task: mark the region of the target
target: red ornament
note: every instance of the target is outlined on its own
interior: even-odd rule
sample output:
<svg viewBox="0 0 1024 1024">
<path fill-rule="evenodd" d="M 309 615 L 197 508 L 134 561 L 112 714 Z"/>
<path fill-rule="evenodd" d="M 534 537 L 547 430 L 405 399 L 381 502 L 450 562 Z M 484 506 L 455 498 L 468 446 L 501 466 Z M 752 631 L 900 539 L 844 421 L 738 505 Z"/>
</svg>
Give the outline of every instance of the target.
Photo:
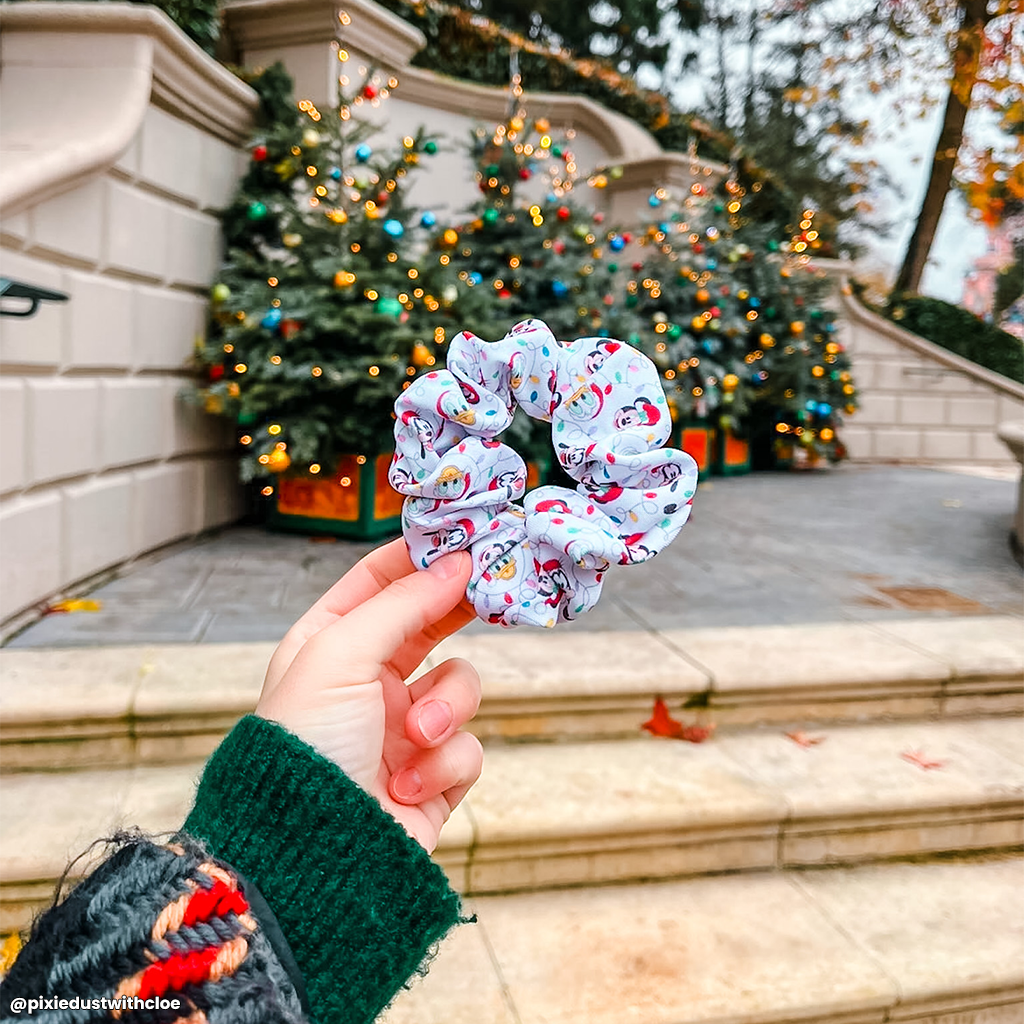
<svg viewBox="0 0 1024 1024">
<path fill-rule="evenodd" d="M 501 289 L 498 294 L 500 299 L 508 299 L 512 297 L 512 293 L 507 289 Z"/>
<path fill-rule="evenodd" d="M 640 272 L 643 268 L 643 262 L 636 262 L 632 264 L 632 268 L 634 272 Z"/>
<path fill-rule="evenodd" d="M 361 94 L 367 99 L 374 99 L 377 95 L 377 91 L 375 87 L 369 83 L 364 86 Z"/>
<path fill-rule="evenodd" d="M 623 233 L 622 237 L 625 244 L 630 244 L 632 240 L 632 235 L 629 233 Z"/>
<path fill-rule="evenodd" d="M 290 340 L 301 330 L 302 322 L 294 319 L 285 319 L 281 321 L 280 329 L 282 337 L 286 340 Z"/>
<path fill-rule="evenodd" d="M 693 253 L 703 253 L 704 247 L 702 243 L 698 242 L 693 244 L 692 249 Z"/>
<path fill-rule="evenodd" d="M 527 168 L 524 167 L 519 170 L 519 175 L 520 179 L 525 180 L 529 180 L 531 176 L 531 171 Z"/>
<path fill-rule="evenodd" d="M 611 294 L 606 294 L 603 298 L 604 304 L 607 306 L 612 306 L 614 303 L 614 296 Z"/>
<path fill-rule="evenodd" d="M 720 289 L 720 294 L 723 296 L 727 296 L 730 294 L 730 290 L 728 286 L 722 286 Z"/>
<path fill-rule="evenodd" d="M 566 245 L 564 241 L 560 239 L 556 239 L 553 244 L 553 249 L 556 254 L 560 255 L 564 254 L 566 249 Z"/>
<path fill-rule="evenodd" d="M 252 158 L 254 162 L 263 162 L 267 157 L 268 153 L 267 146 L 261 144 L 254 147 L 252 151 Z"/>
<path fill-rule="evenodd" d="M 716 318 L 721 316 L 721 309 L 717 305 L 711 307 L 709 311 L 712 313 L 712 317 Z"/>
<path fill-rule="evenodd" d="M 557 215 L 560 220 L 565 221 L 569 219 L 571 215 L 571 212 L 569 208 L 565 206 L 560 206 L 557 211 Z"/>
<path fill-rule="evenodd" d="M 604 214 L 600 212 L 594 214 L 594 222 L 599 225 L 603 223 L 605 218 Z"/>
<path fill-rule="evenodd" d="M 215 365 L 209 368 L 209 379 L 212 381 L 220 380 L 224 375 L 225 371 L 223 365 Z"/>
</svg>

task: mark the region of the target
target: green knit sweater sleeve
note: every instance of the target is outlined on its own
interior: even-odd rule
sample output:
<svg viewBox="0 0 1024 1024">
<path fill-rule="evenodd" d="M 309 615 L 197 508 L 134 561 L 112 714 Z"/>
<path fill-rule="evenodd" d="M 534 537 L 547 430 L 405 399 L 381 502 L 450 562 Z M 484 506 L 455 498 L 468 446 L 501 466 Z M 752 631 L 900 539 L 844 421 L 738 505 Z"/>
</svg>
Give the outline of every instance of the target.
<svg viewBox="0 0 1024 1024">
<path fill-rule="evenodd" d="M 282 727 L 254 716 L 243 717 L 207 763 L 185 831 L 207 843 L 214 854 L 237 869 L 257 886 L 272 910 L 304 976 L 313 1020 L 320 1024 L 369 1024 L 422 964 L 429 950 L 460 920 L 460 903 L 440 869 L 394 819 L 335 765 Z"/>
</svg>

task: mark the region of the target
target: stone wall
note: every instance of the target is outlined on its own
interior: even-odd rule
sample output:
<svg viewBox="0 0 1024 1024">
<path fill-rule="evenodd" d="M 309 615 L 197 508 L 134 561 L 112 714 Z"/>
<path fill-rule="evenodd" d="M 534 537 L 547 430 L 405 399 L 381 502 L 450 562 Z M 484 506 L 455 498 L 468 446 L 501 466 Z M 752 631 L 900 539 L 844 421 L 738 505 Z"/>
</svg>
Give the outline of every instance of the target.
<svg viewBox="0 0 1024 1024">
<path fill-rule="evenodd" d="M 229 199 L 241 169 L 238 146 L 247 135 L 256 97 L 153 9 L 108 4 L 12 4 L 5 9 L 0 54 L 3 63 L 0 189 L 4 214 L 0 229 L 0 275 L 68 294 L 67 303 L 44 303 L 33 318 L 0 317 L 0 620 L 5 620 L 105 569 L 177 539 L 237 519 L 242 509 L 230 425 L 181 401 L 191 351 L 205 324 L 206 294 L 222 255 L 219 226 L 211 211 Z"/>
<path fill-rule="evenodd" d="M 853 460 L 945 464 L 979 464 L 1012 467 L 1017 463 L 1006 446 L 995 435 L 1002 422 L 1024 423 L 1024 386 L 963 359 L 869 311 L 844 287 L 840 296 L 843 339 L 852 360 L 854 379 L 860 394 L 860 407 L 855 415 L 848 418 L 841 434 Z"/>
</svg>

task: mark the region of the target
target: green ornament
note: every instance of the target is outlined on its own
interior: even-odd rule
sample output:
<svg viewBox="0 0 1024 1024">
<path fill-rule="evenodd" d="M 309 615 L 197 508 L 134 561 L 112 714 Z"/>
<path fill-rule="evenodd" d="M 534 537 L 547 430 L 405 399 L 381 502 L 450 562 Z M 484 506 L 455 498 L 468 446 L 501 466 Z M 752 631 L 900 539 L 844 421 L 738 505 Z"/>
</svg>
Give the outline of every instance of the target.
<svg viewBox="0 0 1024 1024">
<path fill-rule="evenodd" d="M 677 324 L 672 324 L 668 329 L 667 333 L 670 339 L 678 339 L 682 333 L 682 328 Z"/>
<path fill-rule="evenodd" d="M 489 164 L 485 170 L 486 175 L 489 177 L 494 177 L 498 175 L 500 169 L 497 164 Z"/>
<path fill-rule="evenodd" d="M 493 224 L 497 222 L 498 218 L 498 212 L 495 208 L 490 208 L 485 211 L 483 217 L 484 221 L 489 224 Z"/>
<path fill-rule="evenodd" d="M 585 238 L 588 232 L 588 228 L 584 225 L 577 225 L 574 229 L 575 235 L 581 238 Z"/>
<path fill-rule="evenodd" d="M 241 412 L 238 414 L 237 421 L 239 426 L 248 427 L 256 424 L 257 418 L 255 414 L 250 412 Z"/>
<path fill-rule="evenodd" d="M 639 297 L 635 294 L 628 294 L 626 297 L 625 304 L 627 308 L 634 308 L 638 305 Z"/>
<path fill-rule="evenodd" d="M 610 169 L 609 174 L 610 177 L 615 180 L 622 178 L 623 174 L 623 168 L 620 166 L 615 166 Z M 560 155 L 557 152 L 556 155 Z"/>
<path fill-rule="evenodd" d="M 811 310 L 809 315 L 811 319 L 821 319 L 823 315 L 823 311 L 819 309 Z"/>
<path fill-rule="evenodd" d="M 211 297 L 214 302 L 220 304 L 224 303 L 230 298 L 231 294 L 230 288 L 225 283 L 219 283 L 214 285 L 211 291 Z"/>
<path fill-rule="evenodd" d="M 613 273 L 617 272 L 619 268 L 618 263 L 612 262 L 607 265 L 608 270 Z"/>
<path fill-rule="evenodd" d="M 767 246 L 768 250 L 774 252 L 779 250 L 779 243 L 773 239 L 768 241 Z"/>
<path fill-rule="evenodd" d="M 363 190 L 367 188 L 369 184 L 369 178 L 365 175 L 356 175 L 353 180 L 355 187 L 360 190 Z"/>
<path fill-rule="evenodd" d="M 398 318 L 402 311 L 402 305 L 396 298 L 390 297 L 380 297 L 375 304 L 375 311 L 379 314 Z"/>
<path fill-rule="evenodd" d="M 719 203 L 714 203 L 713 209 L 715 213 L 721 213 L 725 210 L 723 204 Z"/>
<path fill-rule="evenodd" d="M 773 318 L 776 314 L 776 309 L 773 307 L 768 307 L 765 311 L 766 317 Z"/>
<path fill-rule="evenodd" d="M 428 140 L 424 145 L 424 150 L 427 154 L 432 155 L 436 154 L 438 148 L 436 142 L 432 140 Z"/>
<path fill-rule="evenodd" d="M 561 147 L 557 146 L 553 146 L 551 150 L 552 154 L 556 157 L 562 157 L 562 151 Z M 614 176 L 614 170 L 613 172 L 613 178 Z"/>
<path fill-rule="evenodd" d="M 268 211 L 266 206 L 263 202 L 255 201 L 249 204 L 247 212 L 247 218 L 251 221 L 258 221 L 264 219 L 267 215 Z"/>
</svg>

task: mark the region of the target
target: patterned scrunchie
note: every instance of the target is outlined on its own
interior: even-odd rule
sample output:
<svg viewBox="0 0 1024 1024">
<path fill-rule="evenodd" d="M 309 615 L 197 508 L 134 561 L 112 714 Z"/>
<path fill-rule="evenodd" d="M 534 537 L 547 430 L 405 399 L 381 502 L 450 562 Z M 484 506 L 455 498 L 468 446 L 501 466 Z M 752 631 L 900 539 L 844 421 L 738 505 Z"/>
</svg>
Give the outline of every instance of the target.
<svg viewBox="0 0 1024 1024">
<path fill-rule="evenodd" d="M 465 331 L 450 342 L 446 369 L 423 374 L 396 400 L 396 453 L 388 479 L 404 496 L 403 529 L 413 563 L 424 568 L 446 552 L 469 548 L 474 570 L 466 593 L 481 619 L 508 627 L 524 624 L 552 627 L 558 619 L 571 620 L 595 606 L 609 565 L 645 562 L 673 540 L 688 517 L 698 475 L 694 460 L 679 450 L 662 448 L 670 433 L 670 417 L 657 368 L 642 354 L 624 343 L 601 337 L 560 344 L 543 322 L 532 320 L 519 323 L 503 340 L 490 344 Z M 560 464 L 580 485 L 574 490 L 548 485 L 529 492 L 522 508 L 512 503 L 526 491 L 526 468 L 519 454 L 495 438 L 510 425 L 517 402 L 529 416 L 550 422 L 553 445 Z"/>
</svg>

